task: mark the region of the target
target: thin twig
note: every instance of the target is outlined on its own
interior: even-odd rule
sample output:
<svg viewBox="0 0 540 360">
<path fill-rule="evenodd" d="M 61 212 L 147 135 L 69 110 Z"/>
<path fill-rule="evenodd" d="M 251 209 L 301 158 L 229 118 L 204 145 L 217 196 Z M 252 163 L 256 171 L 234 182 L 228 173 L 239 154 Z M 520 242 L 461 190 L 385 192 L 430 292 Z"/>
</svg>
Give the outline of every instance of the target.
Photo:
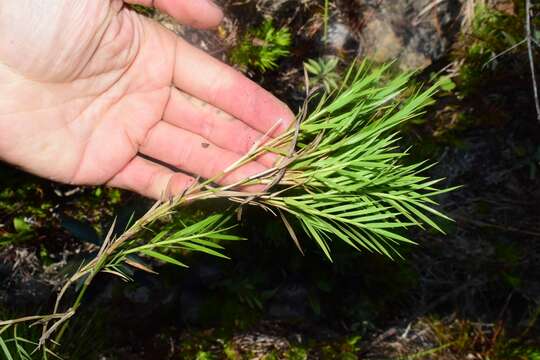
<svg viewBox="0 0 540 360">
<path fill-rule="evenodd" d="M 513 227 L 505 226 L 497 224 L 490 223 L 478 220 L 471 219 L 467 217 L 463 217 L 458 215 L 452 215 L 455 220 L 461 221 L 480 227 L 488 227 L 498 229 L 509 232 L 513 232 L 532 236 L 536 237 L 540 237 L 540 233 L 528 230 L 521 229 Z"/>
<path fill-rule="evenodd" d="M 283 211 L 278 209 L 278 212 L 286 228 L 294 242 L 301 254 L 304 255 L 304 252 L 300 244 L 298 237 L 297 237 L 293 227 L 290 224 L 283 212 Z"/>
<path fill-rule="evenodd" d="M 536 77 L 534 57 L 533 50 L 533 43 L 531 19 L 531 0 L 526 0 L 526 36 L 529 60 L 531 72 L 531 79 L 532 81 L 534 98 L 537 115 L 537 120 L 540 121 L 540 102 L 539 98 L 537 82 Z"/>
<path fill-rule="evenodd" d="M 279 118 L 274 124 L 271 128 L 256 141 L 248 152 L 241 158 L 232 164 L 227 167 L 224 171 L 224 173 L 228 173 L 239 167 L 241 163 L 255 154 L 260 149 L 262 145 L 271 135 L 283 122 L 283 119 Z"/>
<path fill-rule="evenodd" d="M 280 182 L 283 178 L 287 169 L 287 165 L 291 162 L 290 161 L 294 156 L 299 134 L 301 125 L 307 115 L 307 106 L 305 103 L 301 115 L 298 119 L 295 124 L 295 130 L 292 142 L 291 143 L 289 152 L 286 158 L 281 160 L 281 169 L 278 173 L 274 178 L 270 184 L 268 184 L 265 190 L 265 192 Z"/>
<path fill-rule="evenodd" d="M 65 315 L 65 313 L 61 313 L 59 314 L 43 315 L 29 316 L 16 319 L 8 320 L 4 321 L 0 321 L 0 326 L 10 326 L 26 322 L 34 322 L 39 321 L 37 322 L 43 321 L 63 318 Z"/>
<path fill-rule="evenodd" d="M 518 47 L 527 42 L 527 39 L 523 39 L 523 40 L 519 42 L 507 49 L 495 55 L 491 58 L 484 64 L 482 68 L 485 69 L 487 66 L 489 64 L 498 58 L 505 55 L 506 54 Z"/>
<path fill-rule="evenodd" d="M 457 287 L 452 289 L 448 292 L 444 294 L 431 303 L 424 306 L 414 314 L 412 318 L 418 318 L 427 314 L 451 298 L 458 296 L 458 295 L 471 287 L 478 287 L 484 283 L 483 281 L 476 279 L 472 279 Z"/>
</svg>

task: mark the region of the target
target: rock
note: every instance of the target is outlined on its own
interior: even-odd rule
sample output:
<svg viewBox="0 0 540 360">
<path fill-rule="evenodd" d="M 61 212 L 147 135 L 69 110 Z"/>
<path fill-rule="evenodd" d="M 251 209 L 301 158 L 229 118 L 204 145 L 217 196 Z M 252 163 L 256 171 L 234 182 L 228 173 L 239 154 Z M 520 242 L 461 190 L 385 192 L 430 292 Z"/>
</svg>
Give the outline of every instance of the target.
<svg viewBox="0 0 540 360">
<path fill-rule="evenodd" d="M 328 34 L 328 45 L 332 48 L 339 50 L 343 49 L 348 40 L 352 35 L 349 27 L 345 24 L 339 21 L 331 23 L 329 27 Z"/>
<path fill-rule="evenodd" d="M 359 43 L 356 38 L 354 33 L 349 26 L 340 20 L 339 19 L 335 20 L 332 19 L 329 24 L 328 33 L 327 46 L 338 54 L 349 53 L 355 53 L 359 47 Z"/>
<path fill-rule="evenodd" d="M 342 8 L 348 21 L 348 26 L 355 31 L 360 43 L 357 56 L 369 58 L 377 62 L 396 61 L 397 66 L 404 70 L 424 68 L 446 55 L 461 24 L 460 17 L 461 4 L 459 0 L 438 1 L 428 0 L 378 1 L 357 0 L 348 1 L 343 0 Z"/>
<path fill-rule="evenodd" d="M 401 57 L 411 53 L 404 54 L 404 45 L 402 41 L 395 31 L 390 23 L 381 19 L 377 19 L 375 18 L 366 25 L 364 32 L 366 34 L 365 51 L 367 56 L 374 61 L 379 62 L 384 62 Z"/>
</svg>

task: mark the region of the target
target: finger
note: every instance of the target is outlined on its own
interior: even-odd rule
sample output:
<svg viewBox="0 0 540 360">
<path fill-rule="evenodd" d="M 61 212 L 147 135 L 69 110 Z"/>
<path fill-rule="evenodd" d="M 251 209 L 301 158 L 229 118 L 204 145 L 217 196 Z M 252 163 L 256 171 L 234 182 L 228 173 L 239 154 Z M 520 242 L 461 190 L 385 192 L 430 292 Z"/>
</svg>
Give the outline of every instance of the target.
<svg viewBox="0 0 540 360">
<path fill-rule="evenodd" d="M 223 18 L 223 12 L 217 5 L 210 0 L 125 0 L 125 2 L 133 4 L 138 4 L 149 7 L 153 6 L 162 11 L 165 12 L 173 17 L 183 24 L 202 29 L 217 27 L 221 22 Z"/>
<path fill-rule="evenodd" d="M 111 186 L 136 192 L 144 196 L 158 200 L 162 200 L 181 193 L 194 184 L 196 180 L 192 177 L 182 173 L 175 172 L 163 166 L 137 156 L 112 179 L 107 184 Z"/>
<path fill-rule="evenodd" d="M 235 153 L 221 148 L 209 142 L 205 138 L 174 126 L 166 122 L 162 121 L 151 129 L 139 150 L 143 154 L 173 166 L 183 171 L 208 179 L 212 179 L 223 173 L 225 169 L 240 159 L 242 157 Z M 255 175 L 267 170 L 267 167 L 252 161 L 233 171 L 226 176 L 216 179 L 217 183 L 225 185 L 233 184 L 250 176 Z M 249 190 L 261 190 L 252 188 Z"/>
<path fill-rule="evenodd" d="M 201 136 L 221 148 L 243 155 L 249 152 L 253 147 L 256 142 L 267 142 L 270 138 L 266 135 L 250 127 L 243 122 L 220 110 L 202 101 L 192 97 L 174 88 L 171 93 L 169 101 L 163 116 L 163 120 L 178 127 Z M 278 155 L 271 153 L 265 153 L 256 160 L 265 166 L 272 167 L 278 159 Z"/>
<path fill-rule="evenodd" d="M 183 91 L 208 103 L 230 114 L 255 129 L 263 133 L 267 132 L 280 122 L 279 126 L 273 134 L 278 134 L 286 130 L 293 121 L 294 116 L 288 107 L 278 99 L 231 67 L 221 62 L 189 44 L 178 37 L 177 43 L 175 68 L 173 81 L 176 86 Z"/>
</svg>

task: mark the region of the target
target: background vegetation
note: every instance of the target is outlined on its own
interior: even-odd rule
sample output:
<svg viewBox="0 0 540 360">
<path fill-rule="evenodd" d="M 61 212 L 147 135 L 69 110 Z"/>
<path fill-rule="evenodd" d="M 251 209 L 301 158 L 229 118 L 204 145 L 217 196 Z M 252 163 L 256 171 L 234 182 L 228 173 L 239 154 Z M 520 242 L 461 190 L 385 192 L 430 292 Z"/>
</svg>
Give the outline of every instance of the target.
<svg viewBox="0 0 540 360">
<path fill-rule="evenodd" d="M 352 253 L 345 243 L 334 247 L 331 264 L 316 245 L 302 238 L 303 257 L 279 221 L 256 209 L 247 212 L 236 234 L 249 240 L 227 244 L 225 252 L 232 260 L 210 257 L 203 253 L 183 252 L 187 271 L 158 262 L 151 264 L 159 276 L 136 270 L 128 273 L 136 281 L 128 283 L 102 273 L 91 288 L 81 316 L 71 324 L 57 352 L 69 359 L 492 359 L 540 359 L 540 247 L 539 170 L 540 164 L 540 125 L 536 120 L 524 34 L 524 3 L 508 1 L 508 7 L 477 6 L 468 24 L 453 36 L 454 48 L 411 80 L 412 88 L 441 80 L 442 90 L 424 118 L 404 126 L 403 148 L 414 145 L 412 160 L 428 158 L 440 163 L 429 171 L 430 177 L 445 177 L 444 186 L 465 185 L 461 190 L 440 197 L 441 209 L 457 221 L 441 223 L 447 235 L 426 231 L 408 233 L 420 246 L 400 248 L 405 260 L 390 261 L 377 255 Z M 0 185 L 0 320 L 46 311 L 45 305 L 54 299 L 54 291 L 82 260 L 92 258 L 116 216 L 116 231 L 123 229 L 133 214 L 138 217 L 152 204 L 136 195 L 105 188 L 75 188 L 40 180 L 1 164 Z M 353 56 L 344 49 L 331 51 L 336 18 L 347 14 L 347 6 L 339 2 L 308 1 L 298 14 L 286 6 L 270 23 L 261 16 L 273 6 L 262 1 L 248 1 L 241 5 L 227 2 L 228 18 L 222 28 L 209 35 L 196 32 L 183 34 L 196 44 L 213 42 L 225 50 L 218 53 L 297 108 L 305 95 L 304 64 L 309 77 L 307 87 L 333 89 Z M 210 211 L 204 205 L 187 209 L 177 221 L 194 221 Z M 11 327 L 9 337 L 36 339 L 38 330 Z M 32 344 L 18 343 L 30 356 Z M 166 21 L 153 11 L 144 10 L 147 15 Z M 165 225 L 173 228 L 180 226 L 173 221 Z M 1 344 L 12 349 L 15 343 Z"/>
</svg>

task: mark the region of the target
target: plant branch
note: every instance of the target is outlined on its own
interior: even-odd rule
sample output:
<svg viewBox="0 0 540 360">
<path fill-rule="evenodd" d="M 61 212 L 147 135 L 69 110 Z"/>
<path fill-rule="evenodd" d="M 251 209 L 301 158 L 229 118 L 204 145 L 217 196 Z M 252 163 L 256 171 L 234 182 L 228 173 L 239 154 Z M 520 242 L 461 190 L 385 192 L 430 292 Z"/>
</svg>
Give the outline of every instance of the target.
<svg viewBox="0 0 540 360">
<path fill-rule="evenodd" d="M 363 250 L 391 257 L 400 256 L 396 245 L 415 243 L 402 234 L 411 227 L 425 225 L 441 230 L 432 218 L 447 218 L 432 207 L 435 203 L 431 198 L 452 189 L 440 190 L 434 187 L 437 182 L 419 174 L 430 167 L 422 162 L 406 166 L 401 160 L 408 152 L 398 150 L 396 130 L 402 123 L 422 113 L 423 109 L 431 103 L 436 87 L 402 98 L 411 74 L 403 74 L 390 81 L 384 81 L 388 67 L 371 69 L 365 64 L 351 66 L 340 87 L 330 94 L 320 94 L 320 100 L 312 110 L 309 105 L 316 96 L 309 94 L 297 118 L 296 123 L 276 138 L 266 141 L 279 122 L 252 147 L 245 156 L 214 177 L 196 184 L 170 199 L 158 201 L 123 233 L 115 238 L 112 226 L 95 258 L 83 265 L 71 276 L 58 293 L 52 314 L 57 314 L 63 307 L 69 309 L 64 314 L 38 318 L 44 325 L 39 345 L 44 346 L 54 333 L 59 343 L 69 323 L 69 319 L 78 311 L 88 288 L 98 274 L 105 271 L 129 280 L 129 276 L 123 273 L 121 266 L 130 266 L 129 257 L 136 254 L 180 266 L 187 266 L 168 254 L 177 249 L 203 252 L 211 255 L 225 257 L 215 249 L 223 249 L 215 241 L 240 240 L 240 237 L 227 233 L 232 227 L 226 224 L 233 214 L 213 214 L 191 225 L 182 224 L 180 229 L 158 231 L 150 240 L 140 235 L 151 233 L 147 231 L 152 224 L 173 214 L 177 209 L 197 201 L 222 198 L 232 201 L 235 210 L 246 205 L 257 206 L 281 218 L 296 246 L 302 251 L 299 239 L 293 225 L 297 225 L 309 238 L 313 239 L 331 262 L 330 242 L 334 240 L 342 241 L 358 251 Z M 232 184 L 220 186 L 214 183 L 267 151 L 282 155 L 281 161 L 270 169 Z M 64 306 L 66 292 L 78 285 L 72 306 Z M 243 187 L 255 184 L 265 185 L 264 190 L 255 194 L 242 191 Z M 146 268 L 135 264 L 135 268 L 141 270 Z"/>
</svg>

